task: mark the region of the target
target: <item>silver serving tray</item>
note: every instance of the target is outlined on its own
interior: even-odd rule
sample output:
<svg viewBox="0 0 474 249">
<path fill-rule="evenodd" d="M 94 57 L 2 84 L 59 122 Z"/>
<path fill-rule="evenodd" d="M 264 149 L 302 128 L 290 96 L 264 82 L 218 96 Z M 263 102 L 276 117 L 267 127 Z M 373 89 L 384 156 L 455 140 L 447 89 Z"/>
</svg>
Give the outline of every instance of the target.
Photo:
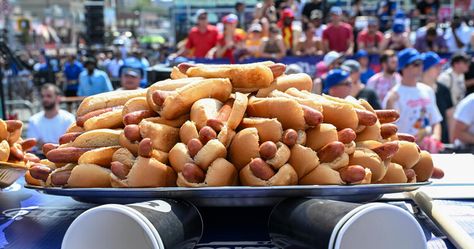
<svg viewBox="0 0 474 249">
<path fill-rule="evenodd" d="M 177 187 L 145 188 L 72 188 L 46 187 L 26 185 L 26 188 L 33 189 L 46 194 L 64 196 L 68 196 L 78 201 L 92 203 L 132 203 L 136 202 L 162 198 L 187 200 L 198 206 L 266 206 L 273 205 L 282 200 L 287 198 L 298 197 L 312 197 L 337 200 L 359 202 L 365 202 L 377 200 L 384 194 L 391 193 L 396 193 L 417 190 L 419 187 L 431 184 L 431 182 L 419 182 L 421 183 L 353 185 L 348 186 L 334 185 L 309 185 L 287 186 L 255 187 L 242 186 L 224 187 L 191 188 Z"/>
</svg>

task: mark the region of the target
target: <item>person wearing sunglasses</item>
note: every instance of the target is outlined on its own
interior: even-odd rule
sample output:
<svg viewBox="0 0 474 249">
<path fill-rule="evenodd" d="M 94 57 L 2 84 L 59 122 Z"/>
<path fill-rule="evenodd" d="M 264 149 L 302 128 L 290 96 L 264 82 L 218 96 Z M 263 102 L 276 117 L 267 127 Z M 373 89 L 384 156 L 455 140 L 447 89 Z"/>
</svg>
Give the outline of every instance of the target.
<svg viewBox="0 0 474 249">
<path fill-rule="evenodd" d="M 351 94 L 352 84 L 349 71 L 338 68 L 329 71 L 324 81 L 324 86 L 323 93 L 328 94 L 331 96 L 342 98 L 345 98 Z"/>
<path fill-rule="evenodd" d="M 431 152 L 437 152 L 442 149 L 441 136 L 441 127 L 440 123 L 443 118 L 437 106 L 434 89 L 420 82 L 423 70 L 423 58 L 417 50 L 412 48 L 408 48 L 398 52 L 398 69 L 402 76 L 401 83 L 394 86 L 388 93 L 383 102 L 383 107 L 387 109 L 396 109 L 400 114 L 400 118 L 395 123 L 398 127 L 398 132 L 411 134 L 416 137 L 417 142 L 421 149 L 429 150 Z"/>
</svg>

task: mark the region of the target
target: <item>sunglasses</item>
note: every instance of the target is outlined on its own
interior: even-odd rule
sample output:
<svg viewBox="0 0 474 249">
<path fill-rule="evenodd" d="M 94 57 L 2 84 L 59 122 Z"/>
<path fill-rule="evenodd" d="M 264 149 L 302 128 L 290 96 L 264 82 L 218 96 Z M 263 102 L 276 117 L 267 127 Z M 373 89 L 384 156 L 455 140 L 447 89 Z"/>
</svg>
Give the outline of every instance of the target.
<svg viewBox="0 0 474 249">
<path fill-rule="evenodd" d="M 202 15 L 198 17 L 198 20 L 203 20 L 207 19 L 207 15 Z"/>
</svg>

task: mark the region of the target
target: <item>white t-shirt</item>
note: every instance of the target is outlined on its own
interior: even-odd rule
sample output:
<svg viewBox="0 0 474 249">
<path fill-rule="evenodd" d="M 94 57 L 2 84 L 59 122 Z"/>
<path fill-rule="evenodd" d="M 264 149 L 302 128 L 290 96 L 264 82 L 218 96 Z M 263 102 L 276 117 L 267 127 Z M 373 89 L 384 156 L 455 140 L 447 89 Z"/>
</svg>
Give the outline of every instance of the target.
<svg viewBox="0 0 474 249">
<path fill-rule="evenodd" d="M 58 143 L 59 137 L 65 133 L 67 129 L 71 124 L 75 122 L 75 118 L 74 115 L 64 110 L 59 110 L 59 113 L 55 117 L 50 119 L 45 117 L 44 110 L 30 117 L 28 125 L 27 138 L 35 138 L 39 141 L 41 141 L 44 143 Z"/>
<path fill-rule="evenodd" d="M 454 113 L 454 119 L 460 121 L 465 124 L 469 126 L 468 130 L 470 134 L 474 134 L 474 93 L 471 93 L 460 102 L 459 103 Z M 458 139 L 455 143 L 461 143 Z"/>
<path fill-rule="evenodd" d="M 453 105 L 455 106 L 464 98 L 466 93 L 465 76 L 464 74 L 458 74 L 454 72 L 452 68 L 450 68 L 445 71 L 441 73 L 437 80 L 442 84 L 449 88 L 451 93 L 451 99 L 452 97 Z"/>
<path fill-rule="evenodd" d="M 455 32 L 460 40 L 464 45 L 462 48 L 458 48 L 451 28 L 447 29 L 444 35 L 448 49 L 448 51 L 452 53 L 457 52 L 466 52 L 472 35 L 473 29 L 464 23 L 462 23 L 460 27 L 457 28 Z"/>
<path fill-rule="evenodd" d="M 399 120 L 395 123 L 398 127 L 398 131 L 402 133 L 407 133 L 419 137 L 423 137 L 428 134 L 432 134 L 432 126 L 442 121 L 442 117 L 437 107 L 435 94 L 432 88 L 422 83 L 417 83 L 414 87 L 398 84 L 394 86 L 393 91 L 397 91 L 399 97 L 393 108 L 398 110 L 400 114 Z M 389 95 L 388 93 L 383 102 L 383 107 L 386 108 Z"/>
</svg>

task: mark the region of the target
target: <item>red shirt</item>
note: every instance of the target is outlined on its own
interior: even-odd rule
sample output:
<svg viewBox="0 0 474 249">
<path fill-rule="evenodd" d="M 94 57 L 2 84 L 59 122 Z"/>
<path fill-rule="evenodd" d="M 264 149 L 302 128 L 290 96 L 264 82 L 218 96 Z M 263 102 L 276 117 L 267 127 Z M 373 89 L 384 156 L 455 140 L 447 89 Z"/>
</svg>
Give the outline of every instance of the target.
<svg viewBox="0 0 474 249">
<path fill-rule="evenodd" d="M 234 53 L 233 55 L 233 53 L 235 49 L 234 48 L 232 49 L 227 49 L 222 56 L 222 58 L 226 58 L 230 60 L 230 63 L 235 63 Z M 237 44 L 245 39 L 244 35 L 236 32 L 233 37 L 234 45 L 238 45 Z M 219 34 L 217 39 L 217 43 L 221 46 L 226 46 L 224 36 L 223 34 Z"/>
<path fill-rule="evenodd" d="M 194 57 L 199 58 L 204 58 L 210 49 L 211 49 L 216 45 L 218 36 L 218 32 L 216 27 L 208 24 L 206 32 L 200 32 L 197 27 L 193 27 L 190 31 L 188 35 L 188 39 L 186 44 L 186 48 L 190 49 L 194 49 Z"/>
<path fill-rule="evenodd" d="M 379 31 L 378 31 L 374 34 L 369 34 L 368 30 L 363 30 L 358 34 L 357 41 L 358 44 L 364 44 L 364 47 L 367 48 L 371 48 L 379 46 L 383 39 L 383 34 Z"/>
<path fill-rule="evenodd" d="M 329 49 L 334 51 L 341 52 L 346 52 L 348 48 L 349 41 L 353 39 L 353 32 L 352 28 L 349 24 L 345 23 L 340 23 L 340 25 L 336 26 L 332 25 L 334 24 L 329 24 L 325 30 L 323 32 L 323 41 L 327 40 L 329 44 Z"/>
</svg>

